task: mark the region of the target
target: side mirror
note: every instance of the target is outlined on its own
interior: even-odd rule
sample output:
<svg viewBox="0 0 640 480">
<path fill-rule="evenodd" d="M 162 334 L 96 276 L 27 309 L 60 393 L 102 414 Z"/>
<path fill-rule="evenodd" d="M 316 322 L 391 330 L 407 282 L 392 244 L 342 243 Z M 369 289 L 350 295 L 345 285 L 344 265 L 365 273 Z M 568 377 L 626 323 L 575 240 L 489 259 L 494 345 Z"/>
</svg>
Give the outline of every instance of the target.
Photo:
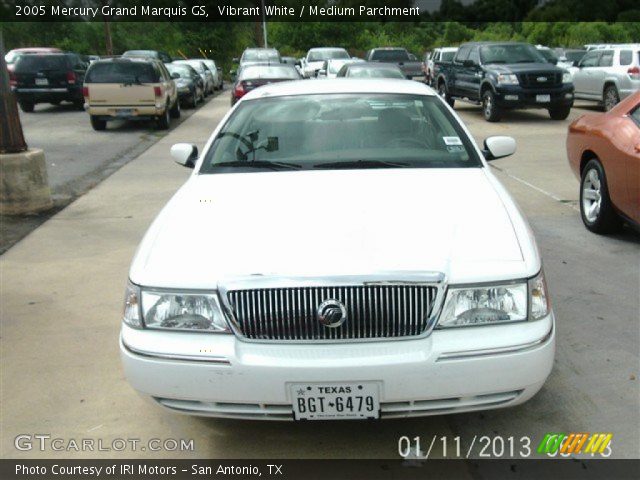
<svg viewBox="0 0 640 480">
<path fill-rule="evenodd" d="M 180 74 L 176 72 L 175 72 L 171 74 L 171 78 L 174 79 L 178 79 L 180 78 Z"/>
<path fill-rule="evenodd" d="M 317 77 L 326 77 L 327 75 L 327 71 L 324 69 L 322 69 L 317 71 Z"/>
<path fill-rule="evenodd" d="M 234 63 L 239 63 L 239 58 L 235 57 L 232 59 L 233 64 Z"/>
<path fill-rule="evenodd" d="M 296 60 L 294 64 L 297 67 L 301 67 L 301 62 L 300 60 Z"/>
<path fill-rule="evenodd" d="M 492 136 L 485 139 L 483 152 L 485 159 L 489 161 L 509 156 L 515 153 L 516 149 L 516 142 L 512 137 L 506 136 Z"/>
<path fill-rule="evenodd" d="M 170 153 L 176 163 L 177 163 L 188 168 L 194 168 L 198 155 L 198 150 L 196 146 L 192 144 L 184 143 L 179 143 L 173 145 L 170 150 Z"/>
<path fill-rule="evenodd" d="M 222 67 L 216 67 L 218 72 L 221 72 L 222 71 Z"/>
<path fill-rule="evenodd" d="M 468 68 L 471 67 L 475 67 L 477 64 L 472 60 L 468 59 L 463 61 L 463 66 Z"/>
</svg>

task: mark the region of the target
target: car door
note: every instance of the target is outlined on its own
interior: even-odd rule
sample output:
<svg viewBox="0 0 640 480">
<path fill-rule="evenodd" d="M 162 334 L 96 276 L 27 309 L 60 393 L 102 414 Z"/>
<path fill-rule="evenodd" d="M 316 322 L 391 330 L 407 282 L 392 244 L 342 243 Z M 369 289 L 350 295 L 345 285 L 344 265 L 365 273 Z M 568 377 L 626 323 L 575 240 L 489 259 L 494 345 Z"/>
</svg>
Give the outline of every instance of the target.
<svg viewBox="0 0 640 480">
<path fill-rule="evenodd" d="M 592 69 L 591 75 L 589 79 L 589 94 L 596 95 L 602 97 L 604 89 L 604 85 L 607 74 L 612 68 L 613 64 L 614 50 L 603 50 L 598 62 L 598 66 Z"/>
<path fill-rule="evenodd" d="M 629 150 L 626 156 L 626 166 L 627 196 L 629 207 L 629 212 L 627 213 L 635 222 L 640 223 L 640 103 L 634 107 L 634 109 L 628 115 L 628 119 L 635 124 L 635 128 L 632 141 L 628 143 Z"/>
<path fill-rule="evenodd" d="M 601 51 L 597 50 L 593 50 L 588 52 L 587 52 L 580 62 L 578 67 L 578 71 L 574 74 L 573 80 L 575 93 L 576 95 L 591 98 L 593 97 L 593 83 L 591 80 L 595 74 L 594 72 L 598 65 L 601 54 Z"/>
</svg>

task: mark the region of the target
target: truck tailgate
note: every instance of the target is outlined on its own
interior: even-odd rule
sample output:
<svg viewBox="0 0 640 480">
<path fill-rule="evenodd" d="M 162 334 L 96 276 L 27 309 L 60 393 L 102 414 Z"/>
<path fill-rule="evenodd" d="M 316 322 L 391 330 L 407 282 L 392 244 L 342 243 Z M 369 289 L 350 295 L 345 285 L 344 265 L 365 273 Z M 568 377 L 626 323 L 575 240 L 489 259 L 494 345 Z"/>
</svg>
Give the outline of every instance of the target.
<svg viewBox="0 0 640 480">
<path fill-rule="evenodd" d="M 91 83 L 85 85 L 88 89 L 88 101 L 89 105 L 102 106 L 155 106 L 155 100 L 154 85 L 124 84 Z"/>
</svg>

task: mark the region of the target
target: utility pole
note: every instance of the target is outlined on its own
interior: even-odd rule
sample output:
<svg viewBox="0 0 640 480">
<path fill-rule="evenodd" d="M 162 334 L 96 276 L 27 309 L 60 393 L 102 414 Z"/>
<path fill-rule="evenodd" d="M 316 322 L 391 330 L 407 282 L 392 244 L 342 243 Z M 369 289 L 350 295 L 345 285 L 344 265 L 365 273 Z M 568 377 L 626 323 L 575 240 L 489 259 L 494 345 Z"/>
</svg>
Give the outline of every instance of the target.
<svg viewBox="0 0 640 480">
<path fill-rule="evenodd" d="M 113 56 L 113 46 L 111 32 L 109 16 L 103 16 L 104 29 L 105 39 L 105 48 L 107 56 Z M 108 4 L 104 1 L 102 1 L 101 4 L 103 7 Z"/>
<path fill-rule="evenodd" d="M 267 34 L 266 17 L 265 5 L 264 0 L 261 0 L 262 8 L 262 20 L 263 40 L 263 44 L 264 48 L 268 48 Z"/>
</svg>

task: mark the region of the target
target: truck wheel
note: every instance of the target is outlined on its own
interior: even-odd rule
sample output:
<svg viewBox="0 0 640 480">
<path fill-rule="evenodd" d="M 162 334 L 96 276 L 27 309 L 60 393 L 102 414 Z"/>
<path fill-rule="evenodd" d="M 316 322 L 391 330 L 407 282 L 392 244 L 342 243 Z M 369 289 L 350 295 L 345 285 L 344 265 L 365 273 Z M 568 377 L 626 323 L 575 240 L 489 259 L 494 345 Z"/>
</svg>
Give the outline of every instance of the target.
<svg viewBox="0 0 640 480">
<path fill-rule="evenodd" d="M 603 100 L 605 111 L 610 111 L 614 106 L 618 104 L 620 100 L 619 95 L 617 89 L 614 85 L 610 85 L 605 88 L 603 96 Z"/>
<path fill-rule="evenodd" d="M 587 229 L 595 233 L 601 234 L 613 232 L 619 230 L 622 224 L 621 220 L 614 210 L 609 196 L 605 173 L 601 164 L 598 159 L 594 158 L 588 162 L 583 171 L 581 176 L 580 193 L 580 209 L 583 222 Z"/>
<path fill-rule="evenodd" d="M 20 107 L 23 112 L 27 112 L 27 113 L 35 111 L 34 110 L 35 105 L 33 102 L 25 101 L 20 101 L 19 104 Z"/>
<path fill-rule="evenodd" d="M 168 106 L 168 104 L 165 108 L 164 113 L 158 117 L 157 116 L 156 123 L 157 128 L 161 130 L 165 130 L 169 129 L 170 123 L 170 110 Z"/>
<path fill-rule="evenodd" d="M 94 130 L 98 131 L 102 131 L 106 129 L 106 124 L 107 122 L 94 115 L 91 115 L 90 118 L 91 125 Z"/>
<path fill-rule="evenodd" d="M 482 94 L 482 103 L 483 115 L 486 121 L 493 122 L 499 122 L 502 116 L 502 112 L 500 108 L 496 105 L 494 93 L 489 89 Z"/>
<path fill-rule="evenodd" d="M 180 118 L 181 114 L 180 103 L 177 98 L 173 106 L 170 110 L 170 116 L 175 119 Z"/>
<path fill-rule="evenodd" d="M 455 103 L 455 101 L 451 96 L 447 94 L 447 91 L 446 86 L 444 82 L 441 82 L 438 86 L 438 92 L 441 97 L 453 108 Z"/>
<path fill-rule="evenodd" d="M 549 111 L 550 118 L 554 120 L 564 120 L 569 116 L 571 108 L 570 106 L 564 106 L 560 107 L 551 108 L 547 111 Z"/>
</svg>

